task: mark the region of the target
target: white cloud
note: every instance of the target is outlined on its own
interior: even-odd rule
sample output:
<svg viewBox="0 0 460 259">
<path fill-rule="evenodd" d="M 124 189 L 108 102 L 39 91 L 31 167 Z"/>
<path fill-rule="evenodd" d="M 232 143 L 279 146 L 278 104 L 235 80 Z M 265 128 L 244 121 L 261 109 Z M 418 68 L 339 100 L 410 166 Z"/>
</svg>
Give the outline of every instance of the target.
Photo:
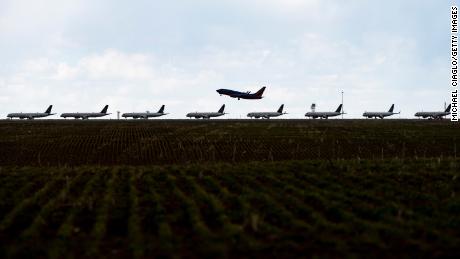
<svg viewBox="0 0 460 259">
<path fill-rule="evenodd" d="M 264 8 L 265 7 L 271 8 L 275 10 L 282 11 L 287 11 L 291 12 L 293 11 L 298 12 L 307 8 L 314 9 L 315 9 L 320 7 L 320 1 L 318 0 L 254 0 L 252 1 L 244 1 L 247 2 L 252 3 L 259 6 L 260 7 Z"/>
<path fill-rule="evenodd" d="M 85 74 L 89 79 L 112 79 L 135 80 L 140 80 L 152 78 L 155 73 L 151 65 L 149 56 L 142 54 L 126 54 L 110 48 L 100 55 L 91 55 L 80 60 L 78 66 L 78 70 Z"/>
<path fill-rule="evenodd" d="M 45 98 L 47 93 L 58 93 L 54 98 L 63 100 L 62 105 L 74 104 L 75 109 L 84 101 L 85 106 L 110 102 L 115 109 L 142 110 L 153 105 L 165 102 L 181 106 L 173 116 L 179 117 L 188 110 L 214 110 L 223 103 L 227 103 L 233 117 L 244 116 L 248 110 L 266 109 L 271 110 L 283 103 L 290 112 L 286 117 L 301 117 L 312 102 L 316 103 L 321 110 L 333 109 L 340 101 L 340 91 L 344 89 L 347 111 L 350 117 L 360 117 L 363 107 L 385 107 L 401 94 L 401 90 L 392 85 L 393 80 L 401 80 L 398 75 L 392 75 L 398 67 L 410 64 L 406 56 L 412 54 L 409 50 L 414 47 L 410 42 L 399 39 L 389 39 L 379 45 L 374 44 L 375 49 L 361 48 L 345 41 L 336 42 L 318 35 L 308 34 L 291 43 L 293 49 L 287 50 L 267 45 L 253 44 L 231 49 L 214 47 L 206 48 L 198 60 L 185 58 L 170 62 L 163 62 L 150 54 L 125 52 L 115 49 L 109 49 L 82 57 L 73 64 L 42 58 L 33 59 L 26 62 L 15 78 L 10 78 L 6 84 L 13 84 L 18 91 L 6 92 L 7 95 L 18 95 L 26 89 L 30 99 L 41 97 Z M 256 91 L 264 84 L 268 86 L 264 99 L 256 102 L 237 101 L 224 97 L 219 97 L 214 91 L 219 88 Z M 34 89 L 41 89 L 40 94 Z M 260 81 L 252 81 L 255 77 Z M 42 89 L 39 85 L 47 86 Z"/>
<path fill-rule="evenodd" d="M 216 72 L 204 69 L 195 73 L 190 71 L 185 71 L 173 64 L 163 65 L 154 61 L 153 56 L 149 54 L 133 53 L 126 53 L 112 48 L 99 53 L 95 53 L 81 58 L 72 64 L 47 58 L 37 58 L 26 61 L 12 76 L 0 80 L 0 88 L 6 97 L 1 100 L 6 110 L 17 110 L 18 106 L 27 108 L 32 103 L 47 103 L 51 100 L 56 103 L 56 108 L 63 107 L 70 110 L 86 110 L 90 107 L 98 107 L 108 102 L 115 109 L 135 111 L 143 111 L 162 104 L 181 105 L 182 114 L 188 108 L 182 105 L 188 100 L 188 104 L 197 103 L 196 108 L 205 107 L 213 104 L 209 97 L 215 94 L 213 87 L 213 82 L 221 80 Z M 196 99 L 189 94 L 195 92 Z"/>
<path fill-rule="evenodd" d="M 148 55 L 135 53 L 133 54 L 127 54 L 114 49 L 109 49 L 99 54 L 92 54 L 82 58 L 74 65 L 64 62 L 54 61 L 47 58 L 38 58 L 25 61 L 20 73 L 31 77 L 64 80 L 73 80 L 79 78 L 87 80 L 145 80 L 154 78 L 155 72 L 151 60 L 153 59 Z"/>
<path fill-rule="evenodd" d="M 400 5 L 410 6 L 394 1 L 379 5 L 378 11 L 371 4 L 358 0 L 344 2 L 311 0 L 198 1 L 198 5 L 180 2 L 154 3 L 143 1 L 133 3 L 100 1 L 94 2 L 72 0 L 68 1 L 48 0 L 39 1 L 8 0 L 0 2 L 0 54 L 4 60 L 0 66 L 1 114 L 23 107 L 42 110 L 43 103 L 55 102 L 58 111 L 97 109 L 107 102 L 115 109 L 134 111 L 145 110 L 164 102 L 174 117 L 180 117 L 189 110 L 216 110 L 222 103 L 226 103 L 231 116 L 239 117 L 249 111 L 272 110 L 284 102 L 289 113 L 286 117 L 301 117 L 312 102 L 317 103 L 320 110 L 334 109 L 340 100 L 340 90 L 345 90 L 347 117 L 359 117 L 363 110 L 379 110 L 395 101 L 407 116 L 429 103 L 434 107 L 445 100 L 448 91 L 438 86 L 448 84 L 448 69 L 443 66 L 448 58 L 423 46 L 420 36 L 439 30 L 439 21 L 430 28 L 411 28 L 406 22 L 408 14 L 414 23 L 433 19 L 424 15 L 415 15 L 411 12 L 399 17 L 399 12 L 390 12 Z M 216 95 L 215 88 L 226 88 L 248 91 L 255 91 L 263 85 L 267 85 L 266 98 L 258 101 L 240 101 Z M 393 24 L 408 25 L 401 31 Z M 407 29 L 424 31 L 420 35 Z M 392 25 L 387 29 L 385 21 L 391 21 Z M 433 40 L 432 46 L 443 48 Z"/>
<path fill-rule="evenodd" d="M 68 40 L 64 35 L 68 27 L 75 21 L 81 18 L 86 6 L 86 1 L 82 0 L 39 0 L 35 1 L 31 0 L 4 0 L 0 2 L 0 29 L 1 47 L 7 51 L 11 51 L 11 49 L 20 49 L 19 51 L 26 53 L 34 50 L 42 50 L 42 53 L 53 54 L 57 48 L 73 46 L 74 47 L 78 45 L 75 41 Z M 17 55 L 22 53 L 11 53 Z"/>
<path fill-rule="evenodd" d="M 71 80 L 76 78 L 78 74 L 78 68 L 72 67 L 66 63 L 58 63 L 55 68 L 55 74 L 53 77 L 59 80 Z"/>
<path fill-rule="evenodd" d="M 11 35 L 25 35 L 30 33 L 39 34 L 49 30 L 61 28 L 63 26 L 67 25 L 67 22 L 83 11 L 86 4 L 85 1 L 77 0 L 68 0 L 64 1 L 58 0 L 39 0 L 35 1 L 31 0 L 3 0 L 0 4 L 0 35 L 4 34 Z"/>
<path fill-rule="evenodd" d="M 229 5 L 238 6 L 242 9 L 247 9 L 249 8 L 255 10 L 273 13 L 286 14 L 298 14 L 302 12 L 310 14 L 314 13 L 324 6 L 323 1 L 315 0 L 233 0 L 231 1 L 227 1 Z M 333 3 L 331 1 L 329 7 L 331 8 Z"/>
</svg>

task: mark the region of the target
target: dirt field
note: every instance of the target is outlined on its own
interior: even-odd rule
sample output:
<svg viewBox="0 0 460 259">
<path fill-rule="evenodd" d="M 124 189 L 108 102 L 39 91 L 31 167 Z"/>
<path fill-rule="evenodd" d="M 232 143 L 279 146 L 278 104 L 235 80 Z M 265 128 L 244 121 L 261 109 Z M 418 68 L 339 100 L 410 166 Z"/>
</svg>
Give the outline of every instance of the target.
<svg viewBox="0 0 460 259">
<path fill-rule="evenodd" d="M 447 121 L 389 120 L 344 120 L 314 121 L 310 120 L 232 121 L 154 121 L 0 121 L 0 258 L 36 257 L 65 258 L 96 257 L 119 258 L 229 258 L 362 257 L 392 257 L 407 258 L 460 257 L 460 161 L 456 155 L 460 127 Z"/>
<path fill-rule="evenodd" d="M 321 159 L 331 160 L 342 159 L 383 159 L 394 158 L 398 159 L 417 158 L 457 157 L 457 146 L 460 147 L 460 126 L 447 121 L 407 120 L 340 120 L 318 121 L 308 120 L 234 121 L 221 120 L 199 121 L 190 120 L 110 121 L 64 121 L 4 121 L 0 122 L 0 165 L 68 166 L 81 165 L 147 165 L 180 164 L 210 162 L 234 162 Z"/>
</svg>

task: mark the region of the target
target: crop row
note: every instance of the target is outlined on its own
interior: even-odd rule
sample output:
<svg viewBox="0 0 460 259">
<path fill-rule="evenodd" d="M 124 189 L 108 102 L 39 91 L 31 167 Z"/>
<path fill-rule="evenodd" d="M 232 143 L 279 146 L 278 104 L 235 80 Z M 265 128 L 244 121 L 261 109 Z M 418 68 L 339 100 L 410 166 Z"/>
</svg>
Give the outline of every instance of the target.
<svg viewBox="0 0 460 259">
<path fill-rule="evenodd" d="M 65 166 L 92 165 L 147 165 L 182 164 L 202 162 L 278 161 L 283 160 L 326 159 L 405 159 L 457 157 L 457 148 L 460 144 L 459 128 L 453 124 L 422 122 L 417 123 L 389 122 L 356 124 L 352 122 L 339 124 L 291 123 L 278 122 L 274 123 L 192 123 L 188 124 L 174 123 L 142 123 L 136 124 L 119 122 L 115 123 L 72 123 L 68 122 L 40 123 L 4 123 L 0 123 L 0 165 Z"/>
<path fill-rule="evenodd" d="M 229 164 L 133 167 L 20 168 L 0 167 L 1 200 L 0 231 L 1 257 L 92 257 L 101 256 L 138 258 L 156 256 L 204 257 L 273 256 L 283 257 L 297 255 L 341 256 L 352 254 L 358 255 L 371 251 L 390 256 L 394 253 L 410 256 L 451 256 L 457 254 L 460 243 L 460 207 L 457 160 L 453 159 L 420 160 L 346 161 L 311 162 L 306 161 L 245 163 L 237 166 Z"/>
</svg>

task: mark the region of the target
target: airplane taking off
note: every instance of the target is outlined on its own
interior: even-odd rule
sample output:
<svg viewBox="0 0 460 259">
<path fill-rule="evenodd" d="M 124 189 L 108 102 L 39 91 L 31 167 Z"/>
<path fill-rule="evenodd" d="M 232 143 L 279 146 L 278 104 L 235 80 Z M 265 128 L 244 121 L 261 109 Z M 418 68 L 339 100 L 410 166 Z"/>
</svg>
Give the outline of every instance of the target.
<svg viewBox="0 0 460 259">
<path fill-rule="evenodd" d="M 77 119 L 81 118 L 82 120 L 86 120 L 91 117 L 102 117 L 110 114 L 112 113 L 107 113 L 108 105 L 105 105 L 101 112 L 97 113 L 65 113 L 61 114 L 61 117 L 65 118 L 70 117 Z"/>
<path fill-rule="evenodd" d="M 420 117 L 432 119 L 436 119 L 440 120 L 444 118 L 442 117 L 449 115 L 450 113 L 451 108 L 451 104 L 449 104 L 449 105 L 443 113 L 443 111 L 433 112 L 419 112 L 415 113 L 416 118 L 417 117 Z"/>
<path fill-rule="evenodd" d="M 393 112 L 394 108 L 394 104 L 393 103 L 388 112 L 365 112 L 364 111 L 363 116 L 369 118 L 375 117 L 373 118 L 378 118 L 383 119 L 385 117 L 390 116 L 395 114 L 399 114 L 401 112 L 395 113 Z"/>
<path fill-rule="evenodd" d="M 215 90 L 221 95 L 227 95 L 233 98 L 238 98 L 238 100 L 243 99 L 262 99 L 263 97 L 263 93 L 266 88 L 265 86 L 263 87 L 255 93 L 251 94 L 250 91 L 246 92 L 242 92 L 226 89 L 221 89 Z"/>
<path fill-rule="evenodd" d="M 44 113 L 11 113 L 7 115 L 7 119 L 8 118 L 12 119 L 16 117 L 20 119 L 27 119 L 32 120 L 35 118 L 47 117 L 48 116 L 53 115 L 56 113 L 51 113 L 52 107 L 52 105 L 50 105 Z"/>
<path fill-rule="evenodd" d="M 217 111 L 219 112 L 199 112 L 189 113 L 185 116 L 190 118 L 194 117 L 196 119 L 202 118 L 203 119 L 209 119 L 212 117 L 218 117 L 228 113 L 224 113 L 225 105 L 225 104 L 221 106 L 221 108 Z"/>
<path fill-rule="evenodd" d="M 339 116 L 337 115 L 346 114 L 342 112 L 342 104 L 340 104 L 336 110 L 335 112 L 308 112 L 304 115 L 307 117 L 312 117 L 313 119 L 320 118 L 328 119 L 328 117 Z"/>
<path fill-rule="evenodd" d="M 154 113 L 147 112 L 145 113 L 126 113 L 122 114 L 122 117 L 126 118 L 131 117 L 134 119 L 138 119 L 139 118 L 143 119 L 147 119 L 151 117 L 157 117 L 162 116 L 167 114 L 169 113 L 164 113 L 164 111 L 165 105 L 162 105 L 158 112 Z"/>
<path fill-rule="evenodd" d="M 286 114 L 288 114 L 284 112 L 283 114 L 283 112 L 284 104 L 282 104 L 277 111 L 278 112 L 252 112 L 247 114 L 247 117 L 253 118 L 253 117 L 257 119 L 260 118 L 270 119 L 270 117 L 277 117 L 281 115 Z"/>
</svg>

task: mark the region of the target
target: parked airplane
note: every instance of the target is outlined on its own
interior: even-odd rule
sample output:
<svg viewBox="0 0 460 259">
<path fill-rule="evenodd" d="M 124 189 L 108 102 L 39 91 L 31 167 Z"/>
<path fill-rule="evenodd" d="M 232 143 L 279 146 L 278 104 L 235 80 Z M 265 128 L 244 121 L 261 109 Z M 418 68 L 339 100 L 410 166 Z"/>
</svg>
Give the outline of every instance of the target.
<svg viewBox="0 0 460 259">
<path fill-rule="evenodd" d="M 52 107 L 52 105 L 50 105 L 44 113 L 11 113 L 7 115 L 7 119 L 8 118 L 12 119 L 16 117 L 20 119 L 27 119 L 32 120 L 35 118 L 47 117 L 48 116 L 53 115 L 56 113 L 51 113 Z"/>
<path fill-rule="evenodd" d="M 415 113 L 416 118 L 417 117 L 420 117 L 432 119 L 438 119 L 440 120 L 444 118 L 442 117 L 449 115 L 450 113 L 451 108 L 451 104 L 449 104 L 445 111 L 431 112 L 419 112 Z"/>
<path fill-rule="evenodd" d="M 255 93 L 251 94 L 250 91 L 246 92 L 242 92 L 226 89 L 221 89 L 215 90 L 221 95 L 227 95 L 233 98 L 238 98 L 238 100 L 243 99 L 262 99 L 263 97 L 263 93 L 266 88 L 265 86 L 263 87 Z"/>
<path fill-rule="evenodd" d="M 217 111 L 219 112 L 199 112 L 189 113 L 185 116 L 190 118 L 194 117 L 196 119 L 202 118 L 203 119 L 209 119 L 212 117 L 218 117 L 228 113 L 224 113 L 225 105 L 225 104 L 221 106 L 221 108 Z"/>
<path fill-rule="evenodd" d="M 253 117 L 257 119 L 260 118 L 270 119 L 270 117 L 277 117 L 284 114 L 288 114 L 287 113 L 283 112 L 284 104 L 282 104 L 276 112 L 252 112 L 247 114 L 247 117 L 253 118 Z"/>
<path fill-rule="evenodd" d="M 395 114 L 399 114 L 401 112 L 395 113 L 393 112 L 394 108 L 394 104 L 393 103 L 388 112 L 365 112 L 364 111 L 363 116 L 369 118 L 375 117 L 373 118 L 378 118 L 383 119 L 385 117 L 390 116 Z"/>
<path fill-rule="evenodd" d="M 165 105 L 162 105 L 158 112 L 154 113 L 147 112 L 143 113 L 126 113 L 122 114 L 122 117 L 126 118 L 131 117 L 134 119 L 138 119 L 139 118 L 143 119 L 147 119 L 151 117 L 157 117 L 162 116 L 168 114 L 164 112 Z"/>
<path fill-rule="evenodd" d="M 101 112 L 97 113 L 65 113 L 61 114 L 61 117 L 65 118 L 70 117 L 77 119 L 81 118 L 83 120 L 89 119 L 91 117 L 102 117 L 110 114 L 112 113 L 107 113 L 108 105 L 105 105 Z"/>
<path fill-rule="evenodd" d="M 312 117 L 313 119 L 320 118 L 328 119 L 328 117 L 339 116 L 337 115 L 346 114 L 342 112 L 342 104 L 340 104 L 336 110 L 335 112 L 308 112 L 304 115 L 307 117 Z"/>
</svg>

